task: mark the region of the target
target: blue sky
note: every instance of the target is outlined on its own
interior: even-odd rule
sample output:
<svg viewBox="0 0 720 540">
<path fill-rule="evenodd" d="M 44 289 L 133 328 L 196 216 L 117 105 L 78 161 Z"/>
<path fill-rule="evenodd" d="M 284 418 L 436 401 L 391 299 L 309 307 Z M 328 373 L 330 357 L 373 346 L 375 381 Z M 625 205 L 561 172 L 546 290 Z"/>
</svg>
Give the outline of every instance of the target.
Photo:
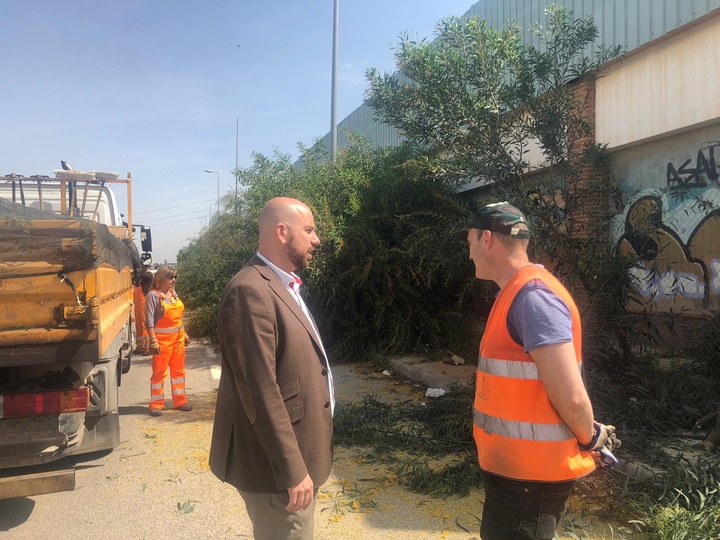
<svg viewBox="0 0 720 540">
<path fill-rule="evenodd" d="M 239 125 L 238 166 L 250 166 L 252 151 L 270 155 L 276 150 L 298 156 L 297 143 L 309 144 L 329 131 L 333 0 L 0 0 L 0 51 L 4 74 L 0 92 L 0 174 L 51 174 L 64 159 L 78 170 L 102 170 L 133 174 L 134 221 L 152 226 L 155 262 L 175 261 L 178 250 L 206 225 L 210 212 L 216 212 L 218 177 L 203 170 L 220 170 L 220 195 L 234 190 L 233 170 L 236 158 L 236 118 Z M 367 85 L 364 74 L 369 67 L 391 72 L 394 67 L 393 49 L 404 31 L 418 38 L 432 38 L 436 23 L 445 16 L 465 14 L 474 0 L 340 0 L 337 115 L 338 122 L 361 104 Z M 126 197 L 121 196 L 122 213 Z"/>
</svg>

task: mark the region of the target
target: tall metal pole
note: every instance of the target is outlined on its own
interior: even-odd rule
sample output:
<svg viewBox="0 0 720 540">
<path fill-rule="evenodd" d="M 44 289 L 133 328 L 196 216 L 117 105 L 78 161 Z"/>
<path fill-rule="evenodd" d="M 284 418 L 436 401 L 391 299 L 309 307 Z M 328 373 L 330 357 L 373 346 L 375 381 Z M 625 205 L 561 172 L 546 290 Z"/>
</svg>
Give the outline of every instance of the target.
<svg viewBox="0 0 720 540">
<path fill-rule="evenodd" d="M 337 60 L 338 38 L 339 6 L 339 0 L 334 0 L 333 21 L 333 35 L 332 58 L 331 102 L 331 116 L 330 149 L 330 157 L 331 161 L 335 160 L 337 145 L 336 101 L 337 101 L 336 91 L 337 77 Z"/>
<path fill-rule="evenodd" d="M 235 214 L 238 214 L 238 163 L 239 143 L 239 120 L 240 119 L 236 118 L 236 145 L 235 168 L 235 199 L 234 204 Z"/>
<path fill-rule="evenodd" d="M 220 173 L 219 171 L 211 170 L 207 170 L 207 169 L 203 172 L 214 174 L 218 175 L 217 176 L 217 210 L 219 216 L 220 210 L 219 206 L 220 196 Z"/>
</svg>

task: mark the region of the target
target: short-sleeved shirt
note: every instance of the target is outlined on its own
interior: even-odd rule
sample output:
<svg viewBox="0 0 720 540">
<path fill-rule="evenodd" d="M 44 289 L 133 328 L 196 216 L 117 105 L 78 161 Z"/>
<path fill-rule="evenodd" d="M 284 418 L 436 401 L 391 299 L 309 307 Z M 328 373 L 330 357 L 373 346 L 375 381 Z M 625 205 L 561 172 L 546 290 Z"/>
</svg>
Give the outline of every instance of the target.
<svg viewBox="0 0 720 540">
<path fill-rule="evenodd" d="M 146 328 L 154 328 L 158 322 L 165 314 L 165 310 L 159 294 L 157 290 L 153 289 L 146 295 Z M 177 293 L 173 292 L 173 298 L 177 298 Z"/>
<path fill-rule="evenodd" d="M 507 326 L 511 338 L 528 352 L 541 346 L 558 343 L 572 342 L 573 338 L 571 315 L 568 306 L 539 279 L 533 279 L 523 286 L 513 300 L 507 316 Z"/>
</svg>

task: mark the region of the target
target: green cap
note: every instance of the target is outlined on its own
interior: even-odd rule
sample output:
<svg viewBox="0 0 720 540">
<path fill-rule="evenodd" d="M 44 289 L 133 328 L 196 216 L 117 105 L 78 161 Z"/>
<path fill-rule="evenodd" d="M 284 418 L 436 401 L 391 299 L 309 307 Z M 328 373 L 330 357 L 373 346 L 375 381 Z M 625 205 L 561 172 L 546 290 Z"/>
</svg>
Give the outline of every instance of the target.
<svg viewBox="0 0 720 540">
<path fill-rule="evenodd" d="M 470 229 L 488 230 L 494 232 L 504 234 L 518 238 L 530 238 L 530 233 L 526 218 L 522 212 L 514 206 L 507 202 L 499 202 L 486 205 L 478 211 L 473 219 L 466 228 L 453 234 L 457 238 L 464 240 L 467 238 L 467 231 Z M 518 224 L 526 224 L 522 229 Z"/>
</svg>

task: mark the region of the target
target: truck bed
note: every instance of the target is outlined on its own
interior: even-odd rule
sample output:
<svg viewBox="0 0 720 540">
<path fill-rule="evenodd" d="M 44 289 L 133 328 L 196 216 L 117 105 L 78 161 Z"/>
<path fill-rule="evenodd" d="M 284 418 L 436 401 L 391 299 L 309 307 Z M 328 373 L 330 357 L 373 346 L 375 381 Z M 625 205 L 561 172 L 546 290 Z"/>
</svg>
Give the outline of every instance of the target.
<svg viewBox="0 0 720 540">
<path fill-rule="evenodd" d="M 21 360 L 27 363 L 45 363 L 55 361 L 96 361 L 104 356 L 118 332 L 130 319 L 132 301 L 132 273 L 136 262 L 129 244 L 113 235 L 105 226 L 88 220 L 50 214 L 0 199 L 0 367 L 15 365 Z"/>
<path fill-rule="evenodd" d="M 107 183 L 125 184 L 128 191 L 128 217 L 131 213 L 130 174 L 126 180 L 107 179 L 104 173 L 82 173 L 58 171 L 55 178 L 12 176 L 0 177 L 0 498 L 72 489 L 75 480 L 71 470 L 61 474 L 25 474 L 27 467 L 40 466 L 72 455 L 114 448 L 120 441 L 118 392 L 122 376 L 131 367 L 133 276 L 141 262 L 131 236 L 131 217 L 125 225 Z"/>
</svg>

